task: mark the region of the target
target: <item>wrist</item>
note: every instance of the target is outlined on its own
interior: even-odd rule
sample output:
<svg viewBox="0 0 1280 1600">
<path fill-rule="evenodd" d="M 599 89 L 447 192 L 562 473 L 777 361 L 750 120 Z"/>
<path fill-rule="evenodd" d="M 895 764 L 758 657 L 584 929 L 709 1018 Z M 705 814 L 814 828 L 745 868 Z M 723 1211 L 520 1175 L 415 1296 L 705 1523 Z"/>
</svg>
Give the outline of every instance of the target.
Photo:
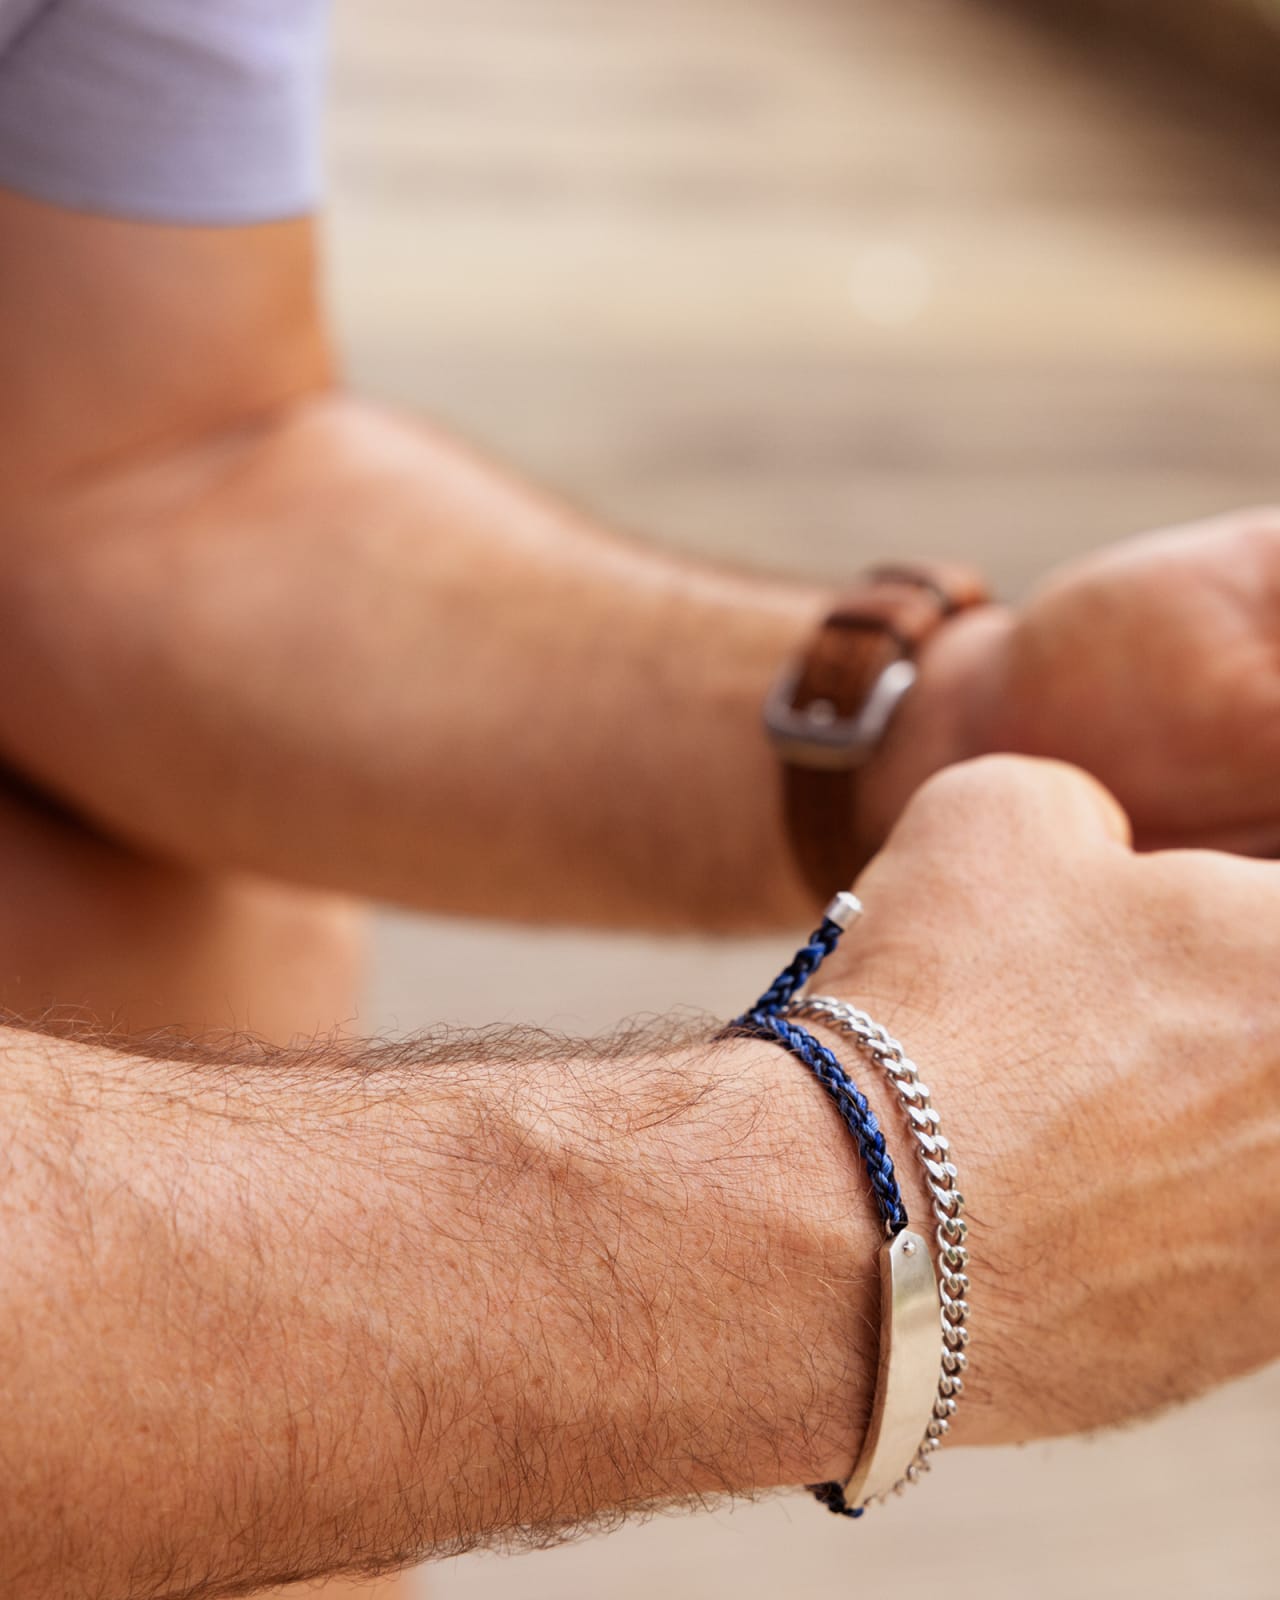
<svg viewBox="0 0 1280 1600">
<path fill-rule="evenodd" d="M 762 1298 L 763 1274 L 747 1274 L 734 1301 L 751 1323 L 756 1362 L 768 1375 L 777 1427 L 773 1458 L 760 1462 L 754 1487 L 792 1486 L 847 1477 L 857 1456 L 869 1415 L 876 1369 L 879 1304 L 878 1251 L 883 1235 L 858 1152 L 827 1094 L 802 1067 L 772 1043 L 751 1039 L 727 1043 L 729 1069 L 749 1088 L 746 1126 L 752 1157 L 754 1255 L 768 1263 L 770 1290 Z M 739 1145 L 745 1130 L 725 1129 L 728 1144 Z"/>
<path fill-rule="evenodd" d="M 861 908 L 857 898 L 842 893 L 828 906 L 820 927 L 734 1025 L 747 1035 L 777 1046 L 814 1076 L 857 1147 L 885 1237 L 879 1240 L 878 1357 L 873 1407 L 854 1471 L 833 1472 L 812 1490 L 831 1511 L 855 1517 L 869 1504 L 916 1481 L 951 1427 L 963 1389 L 969 1319 L 965 1203 L 928 1087 L 902 1045 L 884 1027 L 844 1000 L 811 992 L 819 970 Z M 884 1082 L 908 1133 L 908 1150 L 921 1161 L 914 1186 L 905 1167 L 899 1175 L 885 1136 L 886 1117 L 876 1115 L 867 1094 L 831 1050 L 804 1025 L 810 1021 L 845 1038 L 876 1083 Z M 903 1182 L 917 1194 L 913 1232 Z"/>
<path fill-rule="evenodd" d="M 913 793 L 935 772 L 999 748 L 998 715 L 1003 693 L 1001 678 L 1005 646 L 1014 619 L 1008 607 L 989 605 L 957 615 L 938 631 L 918 656 L 916 682 L 899 707 L 878 750 L 860 774 L 858 801 L 860 835 L 880 848 Z"/>
<path fill-rule="evenodd" d="M 972 1310 L 974 1338 L 964 1379 L 965 1397 L 952 1426 L 951 1440 L 962 1445 L 1007 1442 L 1027 1435 L 1011 1421 L 1012 1409 L 1052 1375 L 1034 1371 L 1036 1306 L 1018 1292 L 1019 1263 L 1046 1216 L 1036 1197 L 1045 1190 L 1044 1148 L 1035 1111 L 1021 1097 L 1012 1110 L 1006 1076 L 991 1071 L 980 1020 L 930 972 L 928 945 L 914 938 L 909 949 L 868 939 L 859 954 L 856 985 L 843 977 L 830 990 L 865 1011 L 900 1041 L 928 1086 L 959 1165 L 972 1266 L 972 1284 L 966 1295 Z M 881 1071 L 856 1052 L 848 1038 L 815 1022 L 812 1030 L 834 1049 L 870 1102 L 886 1138 L 912 1228 L 933 1242 L 935 1224 L 926 1175 L 917 1156 L 900 1101 Z M 976 994 L 973 1002 L 984 1006 L 992 997 Z"/>
</svg>

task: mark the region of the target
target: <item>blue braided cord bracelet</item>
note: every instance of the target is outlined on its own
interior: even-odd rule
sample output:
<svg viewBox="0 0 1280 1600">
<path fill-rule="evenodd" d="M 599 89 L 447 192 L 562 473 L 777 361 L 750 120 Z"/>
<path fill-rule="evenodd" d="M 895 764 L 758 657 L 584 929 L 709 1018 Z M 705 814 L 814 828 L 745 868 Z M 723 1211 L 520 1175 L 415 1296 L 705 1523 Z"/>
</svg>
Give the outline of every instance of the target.
<svg viewBox="0 0 1280 1600">
<path fill-rule="evenodd" d="M 779 1014 L 837 945 L 848 922 L 862 909 L 853 895 L 840 895 L 832 903 L 818 928 L 754 1005 L 731 1023 L 731 1031 L 774 1041 L 809 1068 L 829 1094 L 855 1140 L 869 1177 L 876 1205 L 888 1235 L 899 1234 L 909 1223 L 893 1164 L 877 1120 L 866 1099 L 830 1049 L 803 1028 Z M 817 1499 L 835 1514 L 856 1518 L 863 1516 L 863 1508 L 849 1507 L 841 1484 L 832 1482 L 808 1486 Z"/>
<path fill-rule="evenodd" d="M 773 1040 L 807 1066 L 827 1090 L 856 1141 L 869 1177 L 879 1213 L 889 1235 L 897 1234 L 909 1224 L 892 1161 L 876 1117 L 866 1099 L 831 1051 L 803 1027 L 774 1014 L 755 1009 L 734 1020 L 734 1030 Z"/>
</svg>

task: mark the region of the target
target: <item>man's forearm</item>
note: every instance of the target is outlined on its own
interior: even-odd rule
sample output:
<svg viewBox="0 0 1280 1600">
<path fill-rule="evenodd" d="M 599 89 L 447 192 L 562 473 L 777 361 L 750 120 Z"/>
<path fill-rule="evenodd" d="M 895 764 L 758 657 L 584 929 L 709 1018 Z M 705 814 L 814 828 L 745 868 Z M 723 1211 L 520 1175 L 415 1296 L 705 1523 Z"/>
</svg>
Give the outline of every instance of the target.
<svg viewBox="0 0 1280 1600">
<path fill-rule="evenodd" d="M 766 685 L 824 605 L 818 588 L 723 573 L 609 536 L 417 425 L 338 398 L 307 403 L 274 422 L 10 515 L 0 633 L 8 681 L 22 686 L 0 706 L 0 747 L 22 769 L 109 829 L 184 860 L 239 866 L 454 911 L 648 925 L 756 926 L 800 919 L 810 911 L 787 863 L 775 775 L 758 716 Z"/>
<path fill-rule="evenodd" d="M 31 1597 L 202 1595 L 342 1569 L 375 1568 L 524 1530 L 550 1534 L 631 1505 L 826 1478 L 848 1470 L 869 1391 L 876 1227 L 845 1132 L 817 1088 L 780 1053 L 758 1044 L 670 1047 L 627 1041 L 576 1049 L 517 1036 L 392 1049 L 363 1060 L 314 1052 L 294 1059 L 148 1060 L 11 1031 L 2 1037 L 4 1119 L 11 1130 L 0 1208 L 5 1274 L 0 1310 L 0 1588 Z"/>
</svg>

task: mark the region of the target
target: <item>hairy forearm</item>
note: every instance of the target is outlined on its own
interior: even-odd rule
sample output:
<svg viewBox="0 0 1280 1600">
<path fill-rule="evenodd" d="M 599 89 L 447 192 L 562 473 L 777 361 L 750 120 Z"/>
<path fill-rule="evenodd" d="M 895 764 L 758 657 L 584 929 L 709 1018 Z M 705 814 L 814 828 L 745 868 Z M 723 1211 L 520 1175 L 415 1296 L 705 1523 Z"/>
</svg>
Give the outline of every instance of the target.
<svg viewBox="0 0 1280 1600">
<path fill-rule="evenodd" d="M 425 429 L 337 396 L 294 407 L 271 422 L 23 508 L 7 517 L 0 656 L 9 681 L 23 686 L 0 705 L 0 746 L 20 768 L 98 822 L 147 848 L 203 864 L 232 865 L 447 910 L 647 925 L 751 926 L 797 920 L 809 912 L 786 859 L 775 774 L 758 715 L 768 681 L 823 606 L 819 589 L 719 572 L 609 535 Z"/>
<path fill-rule="evenodd" d="M 844 1132 L 819 1091 L 779 1053 L 759 1044 L 574 1046 L 516 1036 L 398 1047 L 356 1059 L 339 1047 L 289 1058 L 145 1059 L 10 1031 L 1 1045 L 7 1138 L 0 1216 L 6 1270 L 0 1309 L 0 1588 L 31 1597 L 213 1595 L 307 1574 L 378 1567 L 520 1532 L 547 1536 L 643 1503 L 821 1479 L 849 1468 L 870 1380 L 865 1323 L 874 1313 L 874 1224 Z"/>
</svg>

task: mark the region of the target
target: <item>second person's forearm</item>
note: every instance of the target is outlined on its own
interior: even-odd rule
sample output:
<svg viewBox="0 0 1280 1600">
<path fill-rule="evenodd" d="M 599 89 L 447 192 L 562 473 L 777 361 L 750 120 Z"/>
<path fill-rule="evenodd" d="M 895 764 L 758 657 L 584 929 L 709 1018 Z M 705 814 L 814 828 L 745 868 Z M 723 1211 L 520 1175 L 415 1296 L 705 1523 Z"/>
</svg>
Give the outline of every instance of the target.
<svg viewBox="0 0 1280 1600">
<path fill-rule="evenodd" d="M 98 822 L 146 846 L 184 859 L 235 865 L 454 912 L 649 926 L 759 926 L 803 919 L 810 910 L 788 862 L 773 764 L 758 714 L 768 681 L 823 609 L 819 588 L 727 574 L 609 536 L 420 427 L 336 397 L 315 402 L 268 427 L 99 485 L 24 519 L 4 592 L 3 665 L 15 692 L 0 710 L 0 746 L 17 765 Z"/>
</svg>

